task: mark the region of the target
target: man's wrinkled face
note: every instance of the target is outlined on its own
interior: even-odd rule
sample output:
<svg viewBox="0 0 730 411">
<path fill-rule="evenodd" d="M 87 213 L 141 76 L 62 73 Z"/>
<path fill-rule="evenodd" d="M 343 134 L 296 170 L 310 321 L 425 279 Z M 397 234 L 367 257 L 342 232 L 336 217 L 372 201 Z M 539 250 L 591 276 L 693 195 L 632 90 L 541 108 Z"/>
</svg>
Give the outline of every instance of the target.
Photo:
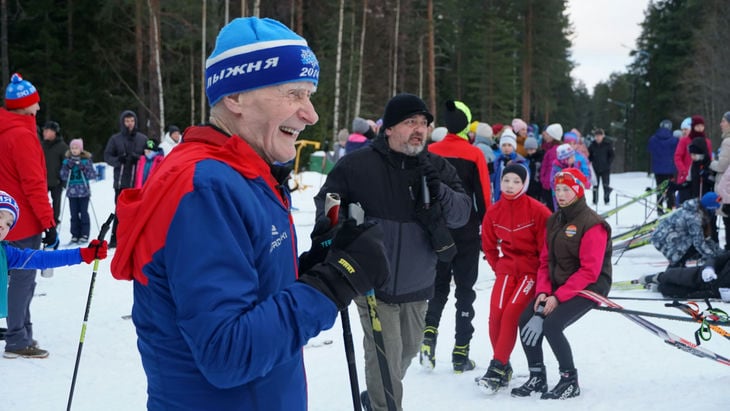
<svg viewBox="0 0 730 411">
<path fill-rule="evenodd" d="M 294 158 L 296 154 L 295 141 L 306 126 L 315 124 L 319 119 L 311 100 L 311 96 L 317 89 L 311 82 L 301 81 L 266 87 L 228 97 L 235 99 L 233 108 L 240 113 L 232 127 L 234 133 L 242 137 L 268 162 L 286 162 Z"/>
<path fill-rule="evenodd" d="M 411 156 L 415 156 L 422 152 L 425 146 L 429 123 L 425 115 L 421 114 L 417 114 L 408 118 L 385 130 L 385 133 L 388 138 L 388 145 L 393 150 Z"/>
</svg>

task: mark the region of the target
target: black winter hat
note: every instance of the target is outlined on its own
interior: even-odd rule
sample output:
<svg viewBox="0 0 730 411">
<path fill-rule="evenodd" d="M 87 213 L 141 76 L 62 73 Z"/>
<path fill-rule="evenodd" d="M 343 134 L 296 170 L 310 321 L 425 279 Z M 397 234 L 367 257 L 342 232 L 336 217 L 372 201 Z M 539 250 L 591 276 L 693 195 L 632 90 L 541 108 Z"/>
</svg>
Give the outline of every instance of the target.
<svg viewBox="0 0 730 411">
<path fill-rule="evenodd" d="M 689 145 L 688 150 L 691 154 L 707 154 L 707 148 L 705 139 L 702 137 L 695 137 Z"/>
<path fill-rule="evenodd" d="M 430 124 L 433 120 L 433 116 L 429 111 L 424 101 L 415 95 L 407 93 L 403 93 L 397 95 L 390 99 L 386 105 L 382 125 L 382 130 L 389 128 L 414 115 L 419 114 L 424 115 Z"/>
<path fill-rule="evenodd" d="M 515 163 L 516 164 L 510 164 L 505 167 L 502 172 L 502 176 L 503 176 L 509 173 L 513 173 L 520 177 L 523 184 L 527 181 L 528 171 L 524 165 L 519 164 Z"/>
<path fill-rule="evenodd" d="M 54 121 L 48 121 L 44 124 L 43 129 L 48 129 L 52 130 L 57 134 L 55 135 L 60 135 L 60 131 L 61 131 L 59 123 L 58 123 Z"/>
<path fill-rule="evenodd" d="M 470 120 L 465 112 L 459 108 L 453 100 L 448 100 L 445 104 L 446 109 L 445 118 L 445 125 L 448 131 L 453 134 L 457 134 L 463 131 L 469 124 Z"/>
</svg>

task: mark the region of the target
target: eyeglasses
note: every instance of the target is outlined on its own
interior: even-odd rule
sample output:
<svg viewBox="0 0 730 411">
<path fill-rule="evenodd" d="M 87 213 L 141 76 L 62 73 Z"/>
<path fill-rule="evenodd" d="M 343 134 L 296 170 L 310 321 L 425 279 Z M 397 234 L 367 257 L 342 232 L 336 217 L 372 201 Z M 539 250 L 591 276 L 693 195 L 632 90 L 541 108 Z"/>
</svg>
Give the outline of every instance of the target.
<svg viewBox="0 0 730 411">
<path fill-rule="evenodd" d="M 403 124 L 410 128 L 421 127 L 427 127 L 429 123 L 426 119 L 421 119 L 412 117 L 405 120 L 400 123 Z"/>
</svg>

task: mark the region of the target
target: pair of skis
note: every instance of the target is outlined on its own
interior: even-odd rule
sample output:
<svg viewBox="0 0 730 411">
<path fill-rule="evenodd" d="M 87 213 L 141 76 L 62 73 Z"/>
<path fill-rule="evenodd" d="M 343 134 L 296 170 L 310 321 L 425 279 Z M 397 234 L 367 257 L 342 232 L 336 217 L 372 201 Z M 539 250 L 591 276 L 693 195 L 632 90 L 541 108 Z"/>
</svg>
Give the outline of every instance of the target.
<svg viewBox="0 0 730 411">
<path fill-rule="evenodd" d="M 643 193 L 638 196 L 631 199 L 631 200 L 612 209 L 604 212 L 600 215 L 605 219 L 634 204 L 654 195 L 665 192 L 668 187 L 670 181 L 666 180 L 653 189 L 648 189 Z"/>
<path fill-rule="evenodd" d="M 582 290 L 580 293 L 590 299 L 615 311 L 620 313 L 633 322 L 660 338 L 666 343 L 681 350 L 701 358 L 705 358 L 730 366 L 730 359 L 722 356 L 712 351 L 672 333 L 661 327 L 647 320 L 641 316 L 648 314 L 625 309 L 620 305 L 606 297 L 589 290 Z"/>
</svg>

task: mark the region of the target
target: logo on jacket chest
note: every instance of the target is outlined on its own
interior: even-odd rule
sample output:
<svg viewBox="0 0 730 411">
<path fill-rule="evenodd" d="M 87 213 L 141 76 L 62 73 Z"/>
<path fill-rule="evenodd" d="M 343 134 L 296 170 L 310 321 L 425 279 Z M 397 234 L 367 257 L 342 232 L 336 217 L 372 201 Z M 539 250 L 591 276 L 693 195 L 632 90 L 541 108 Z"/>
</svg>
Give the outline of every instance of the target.
<svg viewBox="0 0 730 411">
<path fill-rule="evenodd" d="M 275 225 L 271 225 L 271 230 L 272 240 L 270 248 L 270 253 L 272 252 L 282 244 L 284 240 L 288 239 L 288 235 L 286 231 L 279 233 L 279 232 Z"/>
<path fill-rule="evenodd" d="M 577 231 L 577 227 L 575 225 L 571 224 L 565 227 L 565 235 L 570 238 L 576 235 Z"/>
</svg>

